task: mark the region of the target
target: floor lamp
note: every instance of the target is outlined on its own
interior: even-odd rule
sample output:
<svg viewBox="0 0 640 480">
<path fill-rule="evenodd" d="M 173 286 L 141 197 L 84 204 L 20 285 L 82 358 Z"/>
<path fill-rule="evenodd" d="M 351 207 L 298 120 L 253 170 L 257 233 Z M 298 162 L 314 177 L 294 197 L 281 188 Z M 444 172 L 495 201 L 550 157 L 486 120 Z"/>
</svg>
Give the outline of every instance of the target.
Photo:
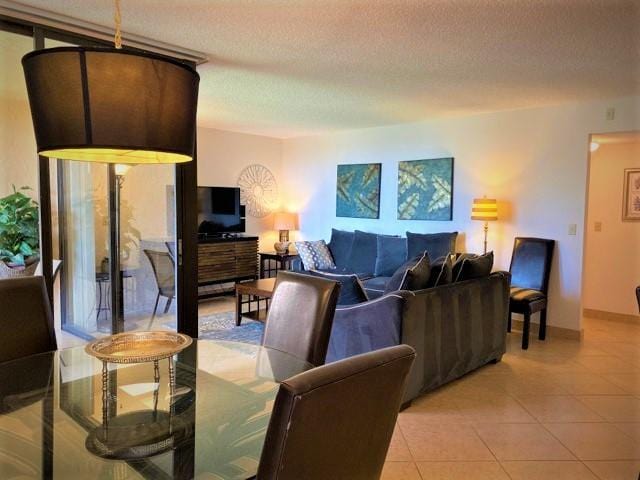
<svg viewBox="0 0 640 480">
<path fill-rule="evenodd" d="M 484 253 L 487 253 L 488 222 L 498 220 L 497 209 L 497 199 L 490 199 L 486 197 L 474 199 L 473 201 L 471 219 L 474 220 L 484 221 Z"/>
</svg>

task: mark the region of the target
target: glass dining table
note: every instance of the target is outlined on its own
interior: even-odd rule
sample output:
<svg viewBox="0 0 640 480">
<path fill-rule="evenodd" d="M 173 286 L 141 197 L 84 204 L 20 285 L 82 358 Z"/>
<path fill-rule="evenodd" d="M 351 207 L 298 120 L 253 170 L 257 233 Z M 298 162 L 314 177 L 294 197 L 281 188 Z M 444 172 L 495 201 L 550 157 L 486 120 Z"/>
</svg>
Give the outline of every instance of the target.
<svg viewBox="0 0 640 480">
<path fill-rule="evenodd" d="M 0 478 L 119 479 L 246 479 L 255 476 L 279 383 L 289 377 L 312 368 L 310 364 L 280 351 L 245 343 L 194 339 L 194 343 L 175 357 L 175 383 L 170 385 L 168 372 L 161 360 L 159 380 L 152 363 L 108 365 L 107 382 L 103 382 L 102 362 L 90 356 L 80 347 L 36 355 L 0 364 Z"/>
</svg>

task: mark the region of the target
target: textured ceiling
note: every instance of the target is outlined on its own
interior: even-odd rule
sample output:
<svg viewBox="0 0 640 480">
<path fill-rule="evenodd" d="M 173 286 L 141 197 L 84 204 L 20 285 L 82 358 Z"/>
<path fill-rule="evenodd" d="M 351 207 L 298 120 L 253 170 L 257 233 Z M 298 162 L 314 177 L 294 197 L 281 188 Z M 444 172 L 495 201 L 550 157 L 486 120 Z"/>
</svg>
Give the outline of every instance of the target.
<svg viewBox="0 0 640 480">
<path fill-rule="evenodd" d="M 199 69 L 202 78 L 199 125 L 281 137 L 304 135 L 336 130 L 403 123 L 434 117 L 467 114 L 628 95 L 640 93 L 640 1 L 634 0 L 271 0 L 122 0 L 123 30 L 208 53 L 211 61 Z M 111 0 L 19 0 L 27 4 L 104 25 L 111 25 L 113 16 Z"/>
</svg>

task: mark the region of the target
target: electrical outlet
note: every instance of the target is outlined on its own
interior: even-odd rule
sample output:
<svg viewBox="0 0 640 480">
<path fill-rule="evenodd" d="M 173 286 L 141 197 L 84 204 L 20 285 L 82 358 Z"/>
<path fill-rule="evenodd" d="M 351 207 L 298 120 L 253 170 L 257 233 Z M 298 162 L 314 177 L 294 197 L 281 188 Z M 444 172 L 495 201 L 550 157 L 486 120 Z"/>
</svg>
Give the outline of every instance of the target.
<svg viewBox="0 0 640 480">
<path fill-rule="evenodd" d="M 611 121 L 615 119 L 615 115 L 616 111 L 614 107 L 608 107 L 606 111 L 606 120 Z"/>
<path fill-rule="evenodd" d="M 577 233 L 577 224 L 569 224 L 568 230 L 568 234 L 571 235 L 576 235 Z"/>
<path fill-rule="evenodd" d="M 597 232 L 601 232 L 602 230 L 602 222 L 600 221 L 596 221 L 594 224 L 594 231 Z"/>
</svg>

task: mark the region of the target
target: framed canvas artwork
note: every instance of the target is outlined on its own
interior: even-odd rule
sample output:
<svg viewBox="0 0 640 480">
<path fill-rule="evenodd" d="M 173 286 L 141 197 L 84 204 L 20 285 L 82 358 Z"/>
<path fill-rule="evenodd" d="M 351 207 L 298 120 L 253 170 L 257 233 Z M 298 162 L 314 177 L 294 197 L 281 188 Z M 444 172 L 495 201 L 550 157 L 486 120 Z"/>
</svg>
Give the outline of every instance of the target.
<svg viewBox="0 0 640 480">
<path fill-rule="evenodd" d="M 640 168 L 636 168 L 634 169 L 625 169 L 624 174 L 623 214 L 622 221 L 640 221 Z"/>
<path fill-rule="evenodd" d="M 359 164 L 337 165 L 336 217 L 343 217 L 379 219 L 381 168 L 381 163 L 373 164 Z"/>
<path fill-rule="evenodd" d="M 397 218 L 401 220 L 417 220 L 448 221 L 452 220 L 454 158 L 439 158 L 399 162 L 398 175 Z"/>
</svg>

